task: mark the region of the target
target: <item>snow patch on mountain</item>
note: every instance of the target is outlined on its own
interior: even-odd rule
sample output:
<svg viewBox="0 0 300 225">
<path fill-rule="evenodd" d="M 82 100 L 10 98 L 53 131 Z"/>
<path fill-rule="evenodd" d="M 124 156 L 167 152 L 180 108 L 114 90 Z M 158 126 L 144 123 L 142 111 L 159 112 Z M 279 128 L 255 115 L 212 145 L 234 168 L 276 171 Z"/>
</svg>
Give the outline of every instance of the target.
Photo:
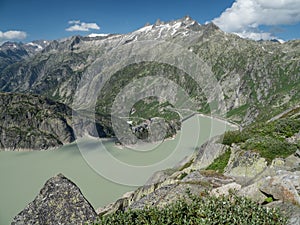
<svg viewBox="0 0 300 225">
<path fill-rule="evenodd" d="M 152 30 L 153 26 L 151 25 L 147 26 L 146 26 L 136 31 L 139 32 L 147 32 Z"/>
<path fill-rule="evenodd" d="M 31 46 L 37 49 L 34 50 L 38 51 L 43 50 L 43 47 L 41 45 L 31 42 L 26 44 L 27 46 Z"/>
<path fill-rule="evenodd" d="M 96 33 L 92 33 L 87 36 L 93 38 L 96 37 L 106 37 L 110 35 L 111 34 L 100 34 Z"/>
</svg>

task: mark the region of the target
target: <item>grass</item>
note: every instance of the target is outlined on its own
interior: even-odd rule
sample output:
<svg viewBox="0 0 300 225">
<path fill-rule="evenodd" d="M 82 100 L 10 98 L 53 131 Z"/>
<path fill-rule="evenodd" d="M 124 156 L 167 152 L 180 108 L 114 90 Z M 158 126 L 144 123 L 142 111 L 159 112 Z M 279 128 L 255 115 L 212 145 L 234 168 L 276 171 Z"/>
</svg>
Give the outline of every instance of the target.
<svg viewBox="0 0 300 225">
<path fill-rule="evenodd" d="M 230 117 L 234 115 L 238 115 L 242 116 L 245 115 L 246 112 L 249 107 L 249 104 L 244 104 L 246 105 L 243 105 L 230 111 L 227 113 L 227 117 Z"/>
<path fill-rule="evenodd" d="M 209 165 L 206 169 L 207 170 L 212 170 L 216 171 L 220 173 L 224 173 L 224 170 L 227 165 L 230 158 L 231 152 L 230 148 L 228 148 L 225 153 L 221 155 L 213 161 L 213 163 Z"/>
</svg>

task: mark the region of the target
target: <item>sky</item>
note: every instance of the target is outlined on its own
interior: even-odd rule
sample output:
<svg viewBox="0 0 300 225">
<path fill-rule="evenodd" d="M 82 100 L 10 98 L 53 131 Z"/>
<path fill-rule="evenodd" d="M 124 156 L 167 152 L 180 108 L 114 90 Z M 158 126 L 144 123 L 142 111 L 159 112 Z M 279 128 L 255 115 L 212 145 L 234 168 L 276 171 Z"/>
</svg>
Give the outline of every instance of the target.
<svg viewBox="0 0 300 225">
<path fill-rule="evenodd" d="M 80 35 L 84 36 L 94 33 L 128 33 L 142 27 L 148 22 L 153 24 L 158 19 L 164 21 L 168 21 L 178 19 L 188 15 L 202 24 L 209 22 L 213 22 L 225 32 L 235 33 L 243 37 L 257 40 L 262 39 L 271 39 L 275 38 L 285 40 L 300 39 L 300 0 L 213 0 L 209 1 L 203 0 L 83 0 L 0 0 L 0 43 L 7 41 L 16 41 L 29 42 L 33 40 L 50 40 L 59 39 L 75 35 Z"/>
</svg>

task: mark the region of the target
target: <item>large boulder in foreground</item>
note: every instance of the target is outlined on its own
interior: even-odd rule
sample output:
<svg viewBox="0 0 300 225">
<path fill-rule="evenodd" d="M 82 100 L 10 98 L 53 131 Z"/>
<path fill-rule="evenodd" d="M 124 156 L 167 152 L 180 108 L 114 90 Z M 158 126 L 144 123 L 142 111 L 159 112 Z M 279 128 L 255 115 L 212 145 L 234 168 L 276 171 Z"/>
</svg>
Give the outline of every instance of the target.
<svg viewBox="0 0 300 225">
<path fill-rule="evenodd" d="M 62 224 L 83 224 L 87 222 L 91 222 L 95 220 L 96 216 L 96 212 L 91 205 L 85 198 L 82 194 L 79 188 L 71 181 L 61 174 L 53 177 L 47 181 L 34 201 L 28 204 L 28 206 L 16 216 L 13 220 L 12 225 L 37 224 L 57 225 Z"/>
</svg>

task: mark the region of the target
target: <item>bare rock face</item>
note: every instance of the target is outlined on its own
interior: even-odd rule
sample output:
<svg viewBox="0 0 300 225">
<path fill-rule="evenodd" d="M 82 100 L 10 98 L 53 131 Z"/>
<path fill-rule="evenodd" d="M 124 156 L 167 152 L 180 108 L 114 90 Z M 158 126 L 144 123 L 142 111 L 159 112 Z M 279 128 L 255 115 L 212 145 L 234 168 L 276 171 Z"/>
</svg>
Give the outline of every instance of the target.
<svg viewBox="0 0 300 225">
<path fill-rule="evenodd" d="M 51 100 L 47 98 L 34 95 L 11 93 L 0 93 L 0 150 L 10 150 L 14 151 L 31 149 L 32 150 L 44 150 L 57 147 L 75 140 L 73 129 L 71 125 L 72 111 L 68 106 Z"/>
<path fill-rule="evenodd" d="M 275 201 L 269 204 L 268 205 L 269 208 L 278 208 L 283 214 L 289 218 L 287 225 L 299 225 L 300 223 L 300 207 L 291 203 L 287 202 L 279 201 Z"/>
<path fill-rule="evenodd" d="M 226 146 L 222 144 L 216 143 L 215 144 L 215 140 L 211 140 L 201 146 L 195 157 L 194 161 L 191 168 L 195 170 L 203 169 L 210 165 L 216 158 L 223 154 L 226 150 Z"/>
<path fill-rule="evenodd" d="M 232 176 L 233 177 L 242 184 L 246 184 L 253 179 L 263 172 L 267 167 L 267 163 L 265 159 L 261 157 L 260 156 L 260 155 L 254 152 L 249 151 L 245 151 L 238 149 L 232 149 L 232 152 L 231 157 L 227 166 L 225 170 L 225 174 L 228 176 Z"/>
<path fill-rule="evenodd" d="M 282 171 L 278 171 L 276 176 L 270 177 L 268 177 L 262 180 L 262 185 L 260 186 L 260 190 L 264 193 L 273 196 L 274 199 L 290 202 L 294 204 L 300 205 L 300 195 L 299 197 L 300 189 L 300 172 L 298 171 L 294 172 Z"/>
<path fill-rule="evenodd" d="M 92 206 L 85 198 L 82 194 L 79 188 L 71 181 L 61 174 L 57 175 L 58 176 L 53 177 L 47 181 L 34 201 L 28 204 L 28 206 L 16 216 L 13 220 L 12 225 L 37 224 L 57 225 L 62 224 L 84 224 L 87 222 L 93 222 L 96 217 L 96 213 Z"/>
</svg>

